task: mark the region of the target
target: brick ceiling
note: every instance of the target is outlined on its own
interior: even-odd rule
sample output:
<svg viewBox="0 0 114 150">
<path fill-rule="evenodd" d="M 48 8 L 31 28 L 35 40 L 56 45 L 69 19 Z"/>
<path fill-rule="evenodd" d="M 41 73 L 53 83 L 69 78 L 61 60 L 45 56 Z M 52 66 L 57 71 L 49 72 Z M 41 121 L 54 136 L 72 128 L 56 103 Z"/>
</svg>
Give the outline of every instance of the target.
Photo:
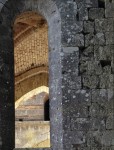
<svg viewBox="0 0 114 150">
<path fill-rule="evenodd" d="M 33 68 L 35 68 L 43 66 L 48 66 L 48 27 L 46 21 L 39 15 L 33 12 L 26 12 L 17 17 L 14 24 L 14 43 L 15 49 L 14 47 L 15 61 L 15 76 L 16 76 L 20 75 Z"/>
</svg>

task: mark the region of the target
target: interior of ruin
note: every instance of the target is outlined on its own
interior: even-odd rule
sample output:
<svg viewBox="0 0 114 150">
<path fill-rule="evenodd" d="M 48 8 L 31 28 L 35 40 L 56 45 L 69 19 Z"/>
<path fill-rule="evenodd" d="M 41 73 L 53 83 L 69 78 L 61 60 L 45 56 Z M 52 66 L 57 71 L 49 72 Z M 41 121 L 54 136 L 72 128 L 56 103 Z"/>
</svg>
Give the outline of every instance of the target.
<svg viewBox="0 0 114 150">
<path fill-rule="evenodd" d="M 18 148 L 29 148 L 46 147 L 50 147 L 50 130 L 49 107 L 49 96 L 48 79 L 49 81 L 48 72 L 48 28 L 47 23 L 43 17 L 39 14 L 34 12 L 25 12 L 21 14 L 15 19 L 14 26 L 13 31 L 14 29 L 14 49 L 15 71 L 15 147 Z"/>
<path fill-rule="evenodd" d="M 0 150 L 114 150 L 114 0 L 0 0 Z"/>
</svg>

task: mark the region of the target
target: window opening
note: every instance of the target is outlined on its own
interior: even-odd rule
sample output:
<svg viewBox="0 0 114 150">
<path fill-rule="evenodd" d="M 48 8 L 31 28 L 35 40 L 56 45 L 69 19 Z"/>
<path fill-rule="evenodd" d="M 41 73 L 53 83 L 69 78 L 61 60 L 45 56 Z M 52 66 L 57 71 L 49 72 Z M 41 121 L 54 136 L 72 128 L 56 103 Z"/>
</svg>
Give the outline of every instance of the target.
<svg viewBox="0 0 114 150">
<path fill-rule="evenodd" d="M 29 148 L 50 147 L 50 130 L 49 107 L 49 102 L 48 73 L 48 30 L 47 23 L 44 18 L 40 15 L 34 12 L 25 12 L 18 16 L 15 21 L 14 26 L 14 53 L 15 59 L 14 57 L 15 63 L 15 148 Z"/>
</svg>

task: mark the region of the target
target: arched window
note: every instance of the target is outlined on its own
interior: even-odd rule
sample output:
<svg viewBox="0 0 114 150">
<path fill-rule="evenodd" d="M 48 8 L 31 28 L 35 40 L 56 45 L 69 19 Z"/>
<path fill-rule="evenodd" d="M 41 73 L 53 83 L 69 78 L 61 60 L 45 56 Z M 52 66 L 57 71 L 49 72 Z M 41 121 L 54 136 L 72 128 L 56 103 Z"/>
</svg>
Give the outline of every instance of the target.
<svg viewBox="0 0 114 150">
<path fill-rule="evenodd" d="M 43 147 L 49 147 L 50 145 L 50 141 L 49 143 L 50 137 L 50 123 L 45 123 L 45 121 L 49 121 L 49 90 L 47 86 L 48 86 L 48 28 L 46 20 L 40 15 L 38 13 L 32 12 L 25 12 L 17 16 L 17 17 L 14 24 L 14 39 L 15 73 L 15 118 L 16 122 L 15 123 L 15 142 L 16 148 L 32 148 L 37 147 L 41 144 L 40 143 L 44 142 L 44 143 Z M 46 99 L 48 95 L 48 99 L 46 101 Z M 45 142 L 44 141 L 48 140 L 48 142 Z"/>
<path fill-rule="evenodd" d="M 63 129 L 62 122 L 63 118 L 62 117 L 62 90 L 60 87 L 62 86 L 61 75 L 61 49 L 62 51 L 61 44 L 61 19 L 59 11 L 56 4 L 53 0 L 34 0 L 36 1 L 26 0 L 19 1 L 11 0 L 6 0 L 1 7 L 1 19 L 0 30 L 5 29 L 6 32 L 2 33 L 0 37 L 0 47 L 1 51 L 0 52 L 1 59 L 0 82 L 1 80 L 0 88 L 3 90 L 0 90 L 0 128 L 0 136 L 1 134 L 0 145 L 1 149 L 6 150 L 11 150 L 15 148 L 15 111 L 14 102 L 22 97 L 26 93 L 38 87 L 43 86 L 38 83 L 41 81 L 44 83 L 47 83 L 43 80 L 44 76 L 48 78 L 47 73 L 48 68 L 45 68 L 45 75 L 43 71 L 42 73 L 42 68 L 44 65 L 37 70 L 34 63 L 31 63 L 32 70 L 28 67 L 31 65 L 28 65 L 27 72 L 21 76 L 17 72 L 17 76 L 18 77 L 14 78 L 14 50 L 16 43 L 14 43 L 12 26 L 18 15 L 29 11 L 36 12 L 42 14 L 43 18 L 48 22 L 49 29 L 48 33 L 49 37 L 49 72 L 50 72 L 49 76 L 50 80 L 49 79 L 50 99 L 50 112 L 51 118 L 50 116 L 51 132 L 51 145 L 52 149 L 63 149 L 63 138 L 62 127 Z M 32 76 L 28 76 L 31 71 L 35 76 L 36 74 L 36 79 L 40 79 L 36 82 L 32 82 Z M 31 82 L 26 84 L 26 88 L 24 87 L 25 83 L 23 81 L 27 80 L 31 77 Z M 20 73 L 22 73 L 24 64 L 19 65 Z M 20 87 L 20 82 L 24 83 L 21 89 Z M 26 24 L 25 22 L 21 22 L 22 28 L 20 29 L 24 29 L 23 27 L 23 23 Z M 20 35 L 15 37 L 17 38 L 21 35 L 17 34 Z M 29 87 L 30 86 L 33 88 L 29 89 Z M 29 55 L 30 59 L 32 55 Z M 41 143 L 37 145 L 43 145 Z M 15 87 L 14 84 L 14 79 L 15 81 Z M 27 55 L 24 53 L 25 57 Z M 20 61 L 22 58 L 20 56 Z M 13 96 L 15 92 L 15 97 Z M 28 50 L 28 47 L 25 49 Z M 18 31 L 20 32 L 20 30 L 16 30 Z M 23 39 L 22 37 L 22 41 L 24 41 Z M 20 50 L 20 54 L 22 54 L 21 52 Z M 28 60 L 31 61 L 31 59 Z M 31 22 L 30 23 L 32 26 Z M 25 31 L 26 34 L 26 30 Z"/>
</svg>

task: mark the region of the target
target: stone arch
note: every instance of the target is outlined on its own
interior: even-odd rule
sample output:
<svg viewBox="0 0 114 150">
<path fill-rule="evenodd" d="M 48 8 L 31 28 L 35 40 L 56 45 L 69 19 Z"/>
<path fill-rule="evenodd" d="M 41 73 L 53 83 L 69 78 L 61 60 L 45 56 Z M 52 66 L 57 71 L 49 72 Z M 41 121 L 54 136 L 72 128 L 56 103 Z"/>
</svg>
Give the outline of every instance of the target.
<svg viewBox="0 0 114 150">
<path fill-rule="evenodd" d="M 48 93 L 44 99 L 44 102 L 47 101 L 48 96 L 47 96 L 49 93 L 49 88 L 45 86 L 41 86 L 33 90 L 31 90 L 32 94 L 31 96 L 37 95 L 43 92 Z M 28 98 L 30 98 L 30 94 L 29 93 L 31 92 L 28 92 L 28 93 L 24 95 L 19 99 L 15 102 L 15 108 L 17 108 L 23 101 L 27 101 Z"/>
<path fill-rule="evenodd" d="M 49 61 L 49 78 L 50 96 L 49 94 L 50 100 L 50 104 L 52 107 L 50 108 L 51 128 L 51 143 L 53 150 L 60 149 L 62 150 L 62 111 L 61 106 L 62 108 L 61 102 L 62 104 L 61 82 L 61 60 L 60 56 L 61 48 L 61 18 L 57 7 L 55 3 L 51 0 L 37 0 L 33 1 L 29 0 L 8 0 L 6 3 L 4 0 L 3 6 L 1 10 L 1 14 L 0 35 L 1 33 L 0 40 L 0 47 L 1 65 L 0 78 L 2 82 L 1 84 L 1 88 L 2 90 L 0 91 L 1 99 L 0 114 L 2 114 L 0 119 L 2 123 L 0 129 L 1 129 L 2 141 L 2 149 L 7 150 L 7 149 L 12 150 L 13 149 L 15 144 L 14 139 L 14 130 L 15 126 L 14 121 L 14 77 L 13 79 L 14 71 L 14 53 L 13 49 L 14 49 L 13 39 L 12 26 L 15 19 L 17 15 L 23 12 L 30 11 L 34 11 L 40 13 L 47 20 L 49 28 Z M 59 112 L 58 110 L 59 107 Z"/>
</svg>

